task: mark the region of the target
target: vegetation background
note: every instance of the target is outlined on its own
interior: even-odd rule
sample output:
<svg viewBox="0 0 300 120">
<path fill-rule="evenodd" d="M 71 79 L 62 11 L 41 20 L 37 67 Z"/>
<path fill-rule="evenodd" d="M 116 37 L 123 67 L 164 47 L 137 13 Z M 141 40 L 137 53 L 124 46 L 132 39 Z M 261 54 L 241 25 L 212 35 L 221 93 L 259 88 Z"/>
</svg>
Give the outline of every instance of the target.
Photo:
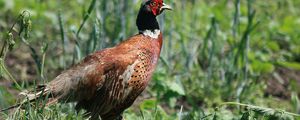
<svg viewBox="0 0 300 120">
<path fill-rule="evenodd" d="M 244 120 L 261 119 L 300 120 L 300 88 L 300 9 L 300 0 L 164 0 L 174 7 L 174 11 L 168 11 L 158 17 L 164 36 L 164 44 L 158 67 L 149 86 L 132 107 L 125 111 L 124 115 L 127 120 L 143 119 L 172 120 L 176 119 L 191 120 L 205 119 L 222 120 L 240 119 Z M 135 23 L 136 16 L 142 0 L 0 0 L 0 109 L 5 108 L 16 103 L 19 97 L 18 93 L 26 89 L 33 89 L 35 85 L 44 83 L 51 80 L 61 72 L 79 61 L 88 54 L 101 49 L 113 46 L 138 32 Z M 38 107 L 30 106 L 27 102 L 23 111 L 19 108 L 12 111 L 0 113 L 0 119 L 61 119 L 65 120 L 78 119 L 84 119 L 82 112 L 76 114 L 73 103 Z M 44 102 L 40 100 L 37 104 Z"/>
</svg>

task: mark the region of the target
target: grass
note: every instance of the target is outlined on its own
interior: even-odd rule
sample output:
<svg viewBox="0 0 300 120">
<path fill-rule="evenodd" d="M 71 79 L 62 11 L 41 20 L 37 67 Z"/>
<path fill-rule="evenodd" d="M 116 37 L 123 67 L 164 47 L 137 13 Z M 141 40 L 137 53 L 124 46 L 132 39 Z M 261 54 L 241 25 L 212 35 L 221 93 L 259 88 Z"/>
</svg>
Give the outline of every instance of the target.
<svg viewBox="0 0 300 120">
<path fill-rule="evenodd" d="M 155 119 L 159 120 L 188 119 L 240 119 L 244 120 L 257 119 L 299 119 L 300 108 L 299 95 L 299 79 L 278 71 L 285 68 L 299 77 L 300 56 L 299 27 L 299 7 L 300 3 L 296 0 L 288 0 L 284 1 L 278 0 L 269 1 L 247 0 L 206 0 L 176 1 L 164 0 L 175 8 L 172 12 L 167 12 L 158 17 L 164 36 L 164 43 L 159 64 L 149 86 L 134 106 L 125 111 L 124 115 L 126 119 Z M 118 0 L 102 1 L 92 0 L 88 1 L 63 1 L 29 0 L 25 3 L 19 0 L 0 0 L 0 28 L 1 32 L 0 77 L 0 100 L 0 108 L 8 107 L 17 101 L 14 91 L 19 91 L 32 88 L 37 84 L 49 81 L 63 70 L 80 61 L 84 56 L 97 50 L 113 46 L 125 39 L 137 33 L 135 22 L 136 16 L 141 1 Z M 3 119 L 84 119 L 83 112 L 77 114 L 74 110 L 74 104 L 59 104 L 51 106 L 35 107 L 26 102 L 24 110 L 19 108 L 13 113 L 1 113 Z M 268 83 L 274 82 L 286 87 L 285 91 L 288 95 L 284 97 L 265 92 L 269 89 Z M 31 55 L 25 59 L 21 58 L 27 54 Z M 23 61 L 29 61 L 24 65 L 20 65 Z M 27 72 L 32 72 L 34 76 L 29 76 Z"/>
</svg>

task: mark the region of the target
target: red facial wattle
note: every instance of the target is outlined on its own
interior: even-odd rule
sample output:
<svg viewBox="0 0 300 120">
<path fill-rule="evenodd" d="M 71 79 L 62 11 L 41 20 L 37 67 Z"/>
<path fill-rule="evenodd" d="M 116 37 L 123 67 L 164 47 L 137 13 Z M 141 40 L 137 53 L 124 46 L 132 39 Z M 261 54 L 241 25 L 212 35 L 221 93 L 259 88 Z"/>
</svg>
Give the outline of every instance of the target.
<svg viewBox="0 0 300 120">
<path fill-rule="evenodd" d="M 159 13 L 159 9 L 155 7 L 153 7 L 152 10 L 153 15 L 157 16 Z"/>
</svg>

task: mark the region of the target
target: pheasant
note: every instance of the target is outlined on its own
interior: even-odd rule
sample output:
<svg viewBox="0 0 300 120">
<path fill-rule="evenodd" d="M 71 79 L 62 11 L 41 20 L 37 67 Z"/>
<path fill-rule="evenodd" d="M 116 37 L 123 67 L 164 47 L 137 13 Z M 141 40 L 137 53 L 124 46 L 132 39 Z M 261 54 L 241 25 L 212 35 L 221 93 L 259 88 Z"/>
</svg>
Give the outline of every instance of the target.
<svg viewBox="0 0 300 120">
<path fill-rule="evenodd" d="M 25 94 L 31 102 L 39 98 L 43 98 L 49 97 L 47 103 L 48 104 L 52 104 L 58 102 L 77 102 L 76 106 L 76 110 L 85 109 L 91 120 L 98 119 L 109 120 L 122 119 L 122 114 L 124 110 L 131 106 L 136 99 L 146 87 L 153 73 L 159 58 L 163 41 L 163 37 L 156 19 L 156 16 L 160 15 L 164 10 L 171 10 L 171 7 L 163 2 L 163 0 L 144 0 L 139 11 L 136 21 L 136 23 L 139 33 L 122 42 L 114 47 L 101 50 L 87 56 L 81 62 L 67 70 L 64 71 L 53 80 L 47 84 L 38 86 L 35 92 L 27 92 Z"/>
</svg>

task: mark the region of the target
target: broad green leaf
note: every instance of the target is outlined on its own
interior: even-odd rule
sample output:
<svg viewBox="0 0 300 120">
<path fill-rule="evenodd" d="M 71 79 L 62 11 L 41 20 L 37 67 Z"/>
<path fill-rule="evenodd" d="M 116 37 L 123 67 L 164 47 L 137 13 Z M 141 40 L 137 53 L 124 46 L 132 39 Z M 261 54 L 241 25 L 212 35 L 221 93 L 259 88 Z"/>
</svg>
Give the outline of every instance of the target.
<svg viewBox="0 0 300 120">
<path fill-rule="evenodd" d="M 300 70 L 300 63 L 296 62 L 289 62 L 285 61 L 287 62 L 277 62 L 279 65 L 287 68 L 296 70 Z"/>
<path fill-rule="evenodd" d="M 251 66 L 253 72 L 258 73 L 271 73 L 273 72 L 275 68 L 273 64 L 266 62 L 262 62 L 257 60 L 253 60 L 255 61 L 252 61 Z"/>
<path fill-rule="evenodd" d="M 178 93 L 180 95 L 185 95 L 185 92 L 183 86 L 179 84 L 174 81 L 173 82 L 169 82 L 168 85 L 171 91 L 172 90 L 174 92 Z"/>
</svg>

